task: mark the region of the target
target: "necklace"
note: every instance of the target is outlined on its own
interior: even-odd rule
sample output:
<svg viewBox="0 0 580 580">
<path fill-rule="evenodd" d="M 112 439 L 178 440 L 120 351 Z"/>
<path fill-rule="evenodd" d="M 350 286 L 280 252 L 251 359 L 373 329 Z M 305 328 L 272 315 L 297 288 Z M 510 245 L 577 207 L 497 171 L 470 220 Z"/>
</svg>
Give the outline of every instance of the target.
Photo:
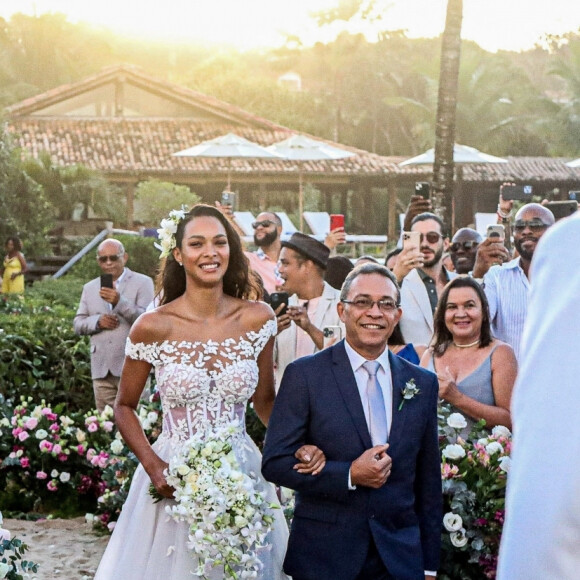
<svg viewBox="0 0 580 580">
<path fill-rule="evenodd" d="M 471 343 L 463 345 L 464 344 L 459 344 L 454 341 L 453 342 L 454 345 L 458 348 L 469 348 L 479 344 L 480 340 L 479 337 L 477 340 Z"/>
</svg>

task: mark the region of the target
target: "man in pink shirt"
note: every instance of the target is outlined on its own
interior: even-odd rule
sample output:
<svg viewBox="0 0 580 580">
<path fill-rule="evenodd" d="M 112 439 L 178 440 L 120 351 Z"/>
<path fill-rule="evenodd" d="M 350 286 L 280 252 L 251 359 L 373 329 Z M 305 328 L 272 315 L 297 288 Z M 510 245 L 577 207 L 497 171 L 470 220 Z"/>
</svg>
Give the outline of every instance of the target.
<svg viewBox="0 0 580 580">
<path fill-rule="evenodd" d="M 279 217 L 273 212 L 262 212 L 257 216 L 256 220 L 252 225 L 254 232 L 254 243 L 257 247 L 256 252 L 245 252 L 252 270 L 253 270 L 261 276 L 266 291 L 271 294 L 276 291 L 276 286 L 280 285 L 283 281 L 279 276 L 277 265 L 278 260 L 281 249 L 281 243 L 282 223 Z"/>
</svg>

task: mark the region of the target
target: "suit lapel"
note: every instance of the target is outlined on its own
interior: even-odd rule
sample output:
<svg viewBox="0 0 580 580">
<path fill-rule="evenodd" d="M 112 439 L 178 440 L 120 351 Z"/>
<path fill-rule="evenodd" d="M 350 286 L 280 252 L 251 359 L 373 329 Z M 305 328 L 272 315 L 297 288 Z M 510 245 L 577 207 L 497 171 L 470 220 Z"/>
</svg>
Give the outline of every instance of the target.
<svg viewBox="0 0 580 580">
<path fill-rule="evenodd" d="M 390 447 L 395 447 L 405 433 L 405 425 L 407 414 L 405 404 L 399 411 L 399 408 L 403 400 L 402 392 L 408 379 L 408 374 L 403 364 L 397 356 L 389 352 L 389 362 L 391 370 L 392 383 L 393 387 L 392 410 L 392 423 L 389 435 L 389 441 Z"/>
<path fill-rule="evenodd" d="M 426 288 L 417 270 L 415 268 L 410 276 L 411 276 L 411 291 L 431 331 L 433 331 L 433 316 L 429 299 Z"/>
<path fill-rule="evenodd" d="M 352 419 L 356 429 L 363 444 L 366 449 L 371 448 L 372 444 L 366 421 L 362 404 L 353 371 L 344 346 L 344 340 L 341 340 L 336 346 L 332 347 L 333 365 L 332 369 L 338 389 L 344 401 L 346 408 Z"/>
<path fill-rule="evenodd" d="M 329 294 L 328 289 L 325 282 L 325 284 L 322 296 L 321 296 L 315 313 L 313 319 L 313 323 L 317 328 L 322 329 L 322 324 L 327 311 L 330 307 L 333 302 L 333 296 Z"/>
</svg>

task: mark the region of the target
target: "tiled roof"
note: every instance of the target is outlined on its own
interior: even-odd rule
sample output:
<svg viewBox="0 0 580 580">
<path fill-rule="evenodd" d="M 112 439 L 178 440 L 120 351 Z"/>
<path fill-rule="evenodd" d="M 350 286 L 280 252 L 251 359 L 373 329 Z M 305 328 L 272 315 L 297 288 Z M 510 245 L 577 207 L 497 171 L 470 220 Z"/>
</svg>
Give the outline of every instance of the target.
<svg viewBox="0 0 580 580">
<path fill-rule="evenodd" d="M 206 123 L 194 122 L 184 119 L 93 119 L 39 118 L 12 118 L 8 123 L 9 129 L 14 135 L 17 145 L 34 157 L 38 157 L 41 150 L 49 152 L 54 162 L 61 165 L 81 164 L 107 173 L 148 172 L 159 174 L 200 174 L 228 172 L 228 159 L 172 157 L 172 154 L 202 142 L 231 132 L 264 146 L 283 140 L 295 132 L 281 127 L 273 130 L 220 123 Z M 334 161 L 310 161 L 301 163 L 304 174 L 347 175 L 382 175 L 397 171 L 397 165 L 387 158 L 340 145 L 358 154 L 353 157 Z M 274 159 L 232 159 L 230 163 L 232 175 L 258 171 L 268 174 L 282 173 L 297 174 L 299 170 L 299 163 Z"/>
</svg>

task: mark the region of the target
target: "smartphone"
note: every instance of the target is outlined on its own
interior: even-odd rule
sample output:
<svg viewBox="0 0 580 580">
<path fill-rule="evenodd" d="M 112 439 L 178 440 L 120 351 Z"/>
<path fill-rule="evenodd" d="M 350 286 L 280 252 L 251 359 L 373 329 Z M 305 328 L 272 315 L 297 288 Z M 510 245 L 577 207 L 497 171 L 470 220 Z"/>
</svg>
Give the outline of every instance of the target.
<svg viewBox="0 0 580 580">
<path fill-rule="evenodd" d="M 278 315 L 278 316 L 286 314 L 289 300 L 289 294 L 286 292 L 275 292 L 270 295 L 270 305 L 275 312 L 281 304 L 286 304 L 282 310 Z"/>
<path fill-rule="evenodd" d="M 505 185 L 500 187 L 500 191 L 501 195 L 504 200 L 519 200 L 528 202 L 531 201 L 532 195 L 532 185 Z"/>
<path fill-rule="evenodd" d="M 491 238 L 495 241 L 505 241 L 505 229 L 503 225 L 499 224 L 495 225 L 492 224 L 487 226 L 487 238 Z"/>
<path fill-rule="evenodd" d="M 416 182 L 415 185 L 415 195 L 419 195 L 425 199 L 429 199 L 430 197 L 430 183 L 428 182 Z"/>
<path fill-rule="evenodd" d="M 345 229 L 344 228 L 344 215 L 342 214 L 331 214 L 330 217 L 330 231 L 333 231 L 339 228 Z"/>
<path fill-rule="evenodd" d="M 576 200 L 576 201 L 580 199 L 580 191 L 569 191 L 568 194 L 568 200 Z"/>
<path fill-rule="evenodd" d="M 571 215 L 575 213 L 578 209 L 578 202 L 574 200 L 570 200 L 566 201 L 556 201 L 548 203 L 544 206 L 552 212 L 556 220 L 562 219 Z"/>
<path fill-rule="evenodd" d="M 323 328 L 323 348 L 326 348 L 331 345 L 335 344 L 342 339 L 342 328 L 339 326 L 328 326 Z"/>
<path fill-rule="evenodd" d="M 233 208 L 234 207 L 236 194 L 233 192 L 224 191 L 222 194 L 221 199 L 221 205 L 228 205 L 232 207 Z"/>
<path fill-rule="evenodd" d="M 106 273 L 100 275 L 100 282 L 101 288 L 113 288 L 113 275 L 111 274 L 106 274 Z"/>
<path fill-rule="evenodd" d="M 406 249 L 412 247 L 416 248 L 420 248 L 420 232 L 403 232 L 403 248 Z"/>
</svg>

